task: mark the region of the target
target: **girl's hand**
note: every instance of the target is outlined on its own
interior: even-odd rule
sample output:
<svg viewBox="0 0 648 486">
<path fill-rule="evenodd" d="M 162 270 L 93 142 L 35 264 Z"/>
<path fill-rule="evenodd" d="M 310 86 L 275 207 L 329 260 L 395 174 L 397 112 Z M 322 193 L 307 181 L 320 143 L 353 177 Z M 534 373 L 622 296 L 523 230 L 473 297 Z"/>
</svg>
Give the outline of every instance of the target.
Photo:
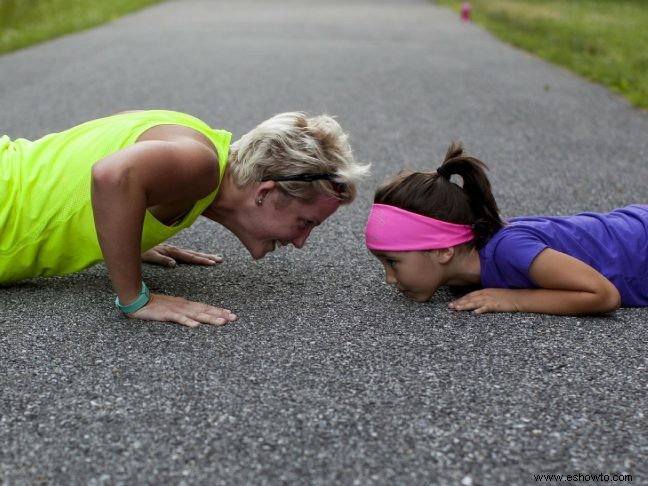
<svg viewBox="0 0 648 486">
<path fill-rule="evenodd" d="M 206 304 L 189 301 L 183 298 L 151 293 L 149 302 L 142 308 L 128 315 L 131 318 L 145 320 L 174 322 L 189 327 L 196 327 L 202 324 L 223 325 L 236 320 L 237 316 L 230 311 L 226 309 L 214 307 Z"/>
<path fill-rule="evenodd" d="M 170 267 L 174 267 L 179 263 L 185 263 L 199 265 L 214 265 L 222 262 L 222 258 L 217 256 L 180 248 L 166 244 L 160 244 L 143 253 L 141 258 L 143 262 Z"/>
<path fill-rule="evenodd" d="M 459 311 L 474 311 L 474 313 L 479 314 L 490 312 L 516 312 L 520 310 L 515 298 L 517 292 L 507 289 L 488 288 L 471 292 L 454 301 L 449 304 L 449 308 Z"/>
</svg>

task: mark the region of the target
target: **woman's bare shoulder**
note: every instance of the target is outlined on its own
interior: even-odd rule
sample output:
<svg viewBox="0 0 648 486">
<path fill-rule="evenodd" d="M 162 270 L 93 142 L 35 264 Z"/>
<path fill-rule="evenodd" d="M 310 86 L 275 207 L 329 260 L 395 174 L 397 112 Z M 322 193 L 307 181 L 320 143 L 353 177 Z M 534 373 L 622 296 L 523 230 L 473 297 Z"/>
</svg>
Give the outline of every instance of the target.
<svg viewBox="0 0 648 486">
<path fill-rule="evenodd" d="M 154 140 L 161 141 L 175 141 L 191 139 L 209 148 L 212 152 L 216 153 L 216 149 L 210 139 L 200 132 L 192 128 L 181 125 L 165 124 L 154 126 L 146 130 L 137 138 L 137 142 Z"/>
</svg>

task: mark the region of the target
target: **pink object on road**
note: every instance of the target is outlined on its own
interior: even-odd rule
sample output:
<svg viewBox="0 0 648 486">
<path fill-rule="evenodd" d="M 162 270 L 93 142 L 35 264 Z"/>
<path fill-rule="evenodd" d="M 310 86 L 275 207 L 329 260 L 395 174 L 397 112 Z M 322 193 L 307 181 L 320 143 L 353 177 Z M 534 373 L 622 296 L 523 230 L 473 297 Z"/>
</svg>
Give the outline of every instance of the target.
<svg viewBox="0 0 648 486">
<path fill-rule="evenodd" d="M 463 22 L 470 22 L 471 18 L 471 7 L 469 2 L 466 1 L 461 4 L 461 18 Z"/>
</svg>

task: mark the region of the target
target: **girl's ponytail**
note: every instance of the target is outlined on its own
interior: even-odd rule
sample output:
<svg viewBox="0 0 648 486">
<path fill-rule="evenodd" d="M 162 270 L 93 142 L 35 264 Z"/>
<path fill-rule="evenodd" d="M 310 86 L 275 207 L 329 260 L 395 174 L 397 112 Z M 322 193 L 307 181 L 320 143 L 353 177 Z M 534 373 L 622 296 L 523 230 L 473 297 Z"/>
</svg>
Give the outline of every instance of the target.
<svg viewBox="0 0 648 486">
<path fill-rule="evenodd" d="M 475 244 L 478 248 L 484 245 L 492 235 L 504 226 L 485 171 L 486 165 L 480 160 L 465 154 L 461 144 L 454 141 L 448 149 L 442 165 L 434 172 L 402 172 L 377 189 L 374 200 L 375 203 L 391 205 L 419 214 L 448 222 L 471 225 L 476 236 Z M 453 175 L 460 176 L 463 182 L 461 187 L 450 180 Z"/>
<path fill-rule="evenodd" d="M 441 167 L 441 174 L 456 174 L 461 177 L 463 182 L 462 187 L 470 202 L 470 208 L 474 217 L 472 222 L 473 230 L 476 235 L 476 246 L 481 248 L 493 234 L 503 227 L 505 223 L 501 219 L 498 206 L 492 193 L 491 185 L 486 174 L 487 166 L 480 160 L 465 153 L 460 142 L 453 142 L 448 149 Z"/>
</svg>

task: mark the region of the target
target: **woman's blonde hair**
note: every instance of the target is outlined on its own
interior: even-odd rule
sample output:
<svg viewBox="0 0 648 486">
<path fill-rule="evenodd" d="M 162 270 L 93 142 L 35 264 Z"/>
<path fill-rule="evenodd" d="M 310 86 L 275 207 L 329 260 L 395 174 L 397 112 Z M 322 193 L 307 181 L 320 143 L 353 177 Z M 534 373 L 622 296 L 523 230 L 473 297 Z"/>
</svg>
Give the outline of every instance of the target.
<svg viewBox="0 0 648 486">
<path fill-rule="evenodd" d="M 231 145 L 230 149 L 229 162 L 235 182 L 240 187 L 264 180 L 276 180 L 278 185 L 287 195 L 309 201 L 313 200 L 318 194 L 326 194 L 341 200 L 343 204 L 352 202 L 357 193 L 356 182 L 368 173 L 370 165 L 360 165 L 354 159 L 347 135 L 331 116 L 325 115 L 310 117 L 304 112 L 287 112 L 276 115 L 260 124 Z M 281 178 L 293 178 L 287 181 Z"/>
</svg>

